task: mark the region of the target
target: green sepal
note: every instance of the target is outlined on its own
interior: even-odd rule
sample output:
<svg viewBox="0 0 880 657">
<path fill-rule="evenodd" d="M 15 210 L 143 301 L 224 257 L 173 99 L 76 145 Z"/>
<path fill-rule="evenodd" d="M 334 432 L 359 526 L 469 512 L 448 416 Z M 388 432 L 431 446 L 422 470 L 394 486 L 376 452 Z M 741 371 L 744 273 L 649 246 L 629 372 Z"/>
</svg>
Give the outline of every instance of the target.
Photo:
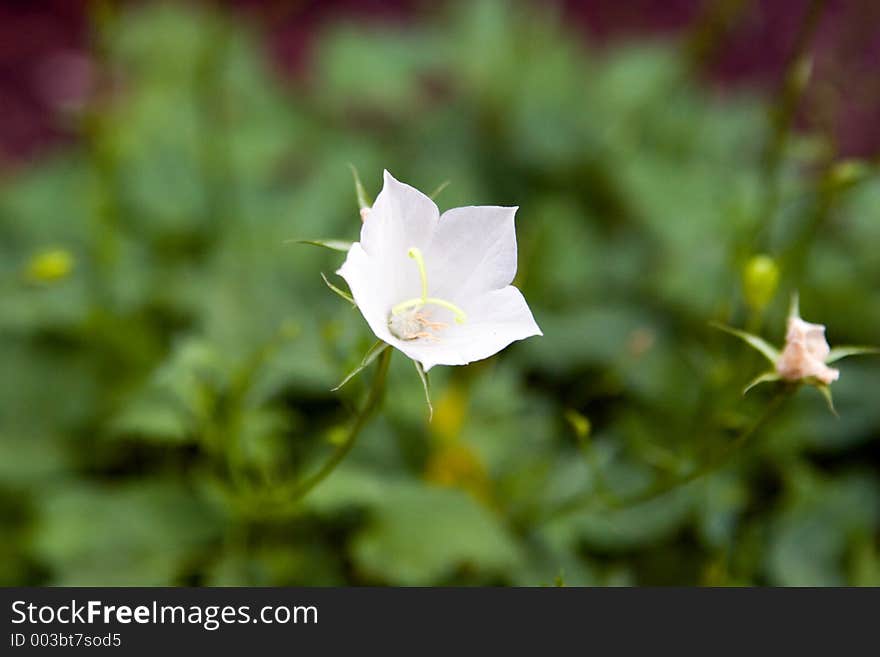
<svg viewBox="0 0 880 657">
<path fill-rule="evenodd" d="M 323 240 L 316 240 L 294 239 L 292 240 L 287 240 L 287 243 L 292 243 L 312 245 L 336 251 L 348 253 L 353 243 L 348 241 L 331 239 Z"/>
<path fill-rule="evenodd" d="M 799 301 L 799 293 L 796 291 L 794 291 L 791 297 L 788 316 L 790 318 L 794 317 L 796 318 L 800 318 Z"/>
<path fill-rule="evenodd" d="M 323 280 L 330 290 L 353 305 L 353 306 L 357 306 L 352 296 L 330 282 L 323 272 L 321 272 L 321 276 Z"/>
<path fill-rule="evenodd" d="M 420 362 L 413 360 L 414 364 L 417 371 L 424 390 L 425 397 L 429 412 L 428 422 L 431 422 L 433 417 L 433 407 L 430 396 L 430 389 L 428 374 L 424 369 Z"/>
<path fill-rule="evenodd" d="M 781 376 L 775 371 L 768 371 L 759 375 L 750 382 L 743 390 L 743 395 L 747 394 L 751 389 L 763 383 L 776 382 L 781 381 Z"/>
<path fill-rule="evenodd" d="M 780 355 L 778 350 L 760 337 L 728 326 L 717 322 L 711 322 L 712 326 L 741 339 L 765 356 L 768 360 L 775 365 Z"/>
<path fill-rule="evenodd" d="M 880 349 L 875 347 L 859 346 L 840 346 L 831 349 L 828 356 L 825 360 L 825 364 L 830 364 L 847 357 L 855 355 L 872 354 L 880 354 Z"/>
<path fill-rule="evenodd" d="M 330 390 L 334 392 L 339 390 L 348 382 L 363 370 L 369 366 L 373 361 L 387 349 L 391 346 L 380 340 L 379 340 L 366 352 L 359 365 L 347 375 L 338 385 Z"/>
<path fill-rule="evenodd" d="M 811 383 L 822 395 L 825 399 L 831 412 L 835 417 L 839 417 L 834 405 L 831 389 L 829 385 L 816 381 Z"/>
<path fill-rule="evenodd" d="M 445 180 L 439 185 L 428 195 L 430 199 L 435 200 L 438 195 L 450 184 L 451 180 Z"/>
<path fill-rule="evenodd" d="M 360 209 L 368 208 L 372 207 L 373 202 L 367 194 L 359 176 L 357 169 L 353 164 L 349 163 L 348 165 L 351 171 L 353 176 L 358 204 Z"/>
</svg>

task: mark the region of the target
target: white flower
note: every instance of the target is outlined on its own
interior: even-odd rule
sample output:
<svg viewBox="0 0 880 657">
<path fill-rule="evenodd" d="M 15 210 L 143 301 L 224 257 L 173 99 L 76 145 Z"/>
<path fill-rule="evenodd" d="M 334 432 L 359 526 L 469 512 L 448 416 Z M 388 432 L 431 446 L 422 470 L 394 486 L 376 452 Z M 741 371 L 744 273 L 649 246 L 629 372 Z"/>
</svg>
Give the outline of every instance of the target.
<svg viewBox="0 0 880 657">
<path fill-rule="evenodd" d="M 806 322 L 796 315 L 791 315 L 788 320 L 785 346 L 776 363 L 776 370 L 784 380 L 795 381 L 807 378 L 814 378 L 826 385 L 839 379 L 839 370 L 828 367 L 826 363 L 831 351 L 825 337 L 825 326 Z"/>
<path fill-rule="evenodd" d="M 542 333 L 520 291 L 510 284 L 516 272 L 517 258 L 514 223 L 515 207 L 473 206 L 448 210 L 441 216 L 435 202 L 417 190 L 396 180 L 385 170 L 383 188 L 365 217 L 360 242 L 353 243 L 338 274 L 347 281 L 357 306 L 377 337 L 422 364 L 425 372 L 435 365 L 462 365 L 491 356 L 513 342 Z"/>
</svg>

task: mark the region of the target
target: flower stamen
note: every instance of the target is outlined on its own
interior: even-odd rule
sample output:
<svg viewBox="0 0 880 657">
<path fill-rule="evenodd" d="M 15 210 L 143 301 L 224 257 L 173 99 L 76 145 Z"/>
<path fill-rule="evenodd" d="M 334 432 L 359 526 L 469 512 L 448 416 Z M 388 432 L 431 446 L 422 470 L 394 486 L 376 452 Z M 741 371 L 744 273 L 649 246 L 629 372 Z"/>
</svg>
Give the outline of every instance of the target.
<svg viewBox="0 0 880 657">
<path fill-rule="evenodd" d="M 458 306 L 451 302 L 440 298 L 428 296 L 428 288 L 427 273 L 424 258 L 420 249 L 416 247 L 411 247 L 406 254 L 417 263 L 421 284 L 421 296 L 401 302 L 392 307 L 388 322 L 389 328 L 395 336 L 405 340 L 411 340 L 420 338 L 439 339 L 430 331 L 438 331 L 448 327 L 445 323 L 431 321 L 428 315 L 422 312 L 422 308 L 427 305 L 434 305 L 453 312 L 455 323 L 462 324 L 467 320 L 466 313 Z"/>
<path fill-rule="evenodd" d="M 419 298 L 408 300 L 396 305 L 392 309 L 392 315 L 398 315 L 412 308 L 420 308 L 426 305 L 433 305 L 447 309 L 454 313 L 454 321 L 459 324 L 463 324 L 467 320 L 465 312 L 454 304 L 442 299 L 431 297 Z"/>
</svg>

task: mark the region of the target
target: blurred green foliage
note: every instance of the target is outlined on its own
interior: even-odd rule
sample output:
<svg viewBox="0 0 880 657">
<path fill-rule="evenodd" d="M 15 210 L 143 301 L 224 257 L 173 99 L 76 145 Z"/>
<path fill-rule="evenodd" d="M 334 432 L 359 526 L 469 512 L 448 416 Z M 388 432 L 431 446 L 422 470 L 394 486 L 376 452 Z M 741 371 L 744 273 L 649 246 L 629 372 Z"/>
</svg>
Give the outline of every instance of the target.
<svg viewBox="0 0 880 657">
<path fill-rule="evenodd" d="M 698 82 L 674 43 L 634 43 L 600 50 L 587 48 L 551 14 L 483 1 L 455 4 L 422 26 L 333 25 L 319 38 L 308 79 L 284 86 L 268 72 L 257 33 L 226 15 L 160 4 L 97 18 L 97 49 L 112 85 L 83 113 L 80 145 L 4 180 L 0 189 L 0 363 L 0 580 L 3 584 L 250 585 L 395 584 L 880 584 L 879 363 L 847 360 L 834 390 L 841 419 L 830 416 L 816 391 L 804 389 L 729 467 L 643 504 L 610 512 L 603 502 L 687 473 L 720 449 L 766 405 L 769 390 L 739 395 L 760 364 L 746 346 L 707 327 L 713 318 L 781 339 L 788 292 L 799 286 L 806 319 L 828 323 L 831 344 L 880 342 L 880 178 L 870 169 L 853 176 L 825 175 L 829 148 L 819 135 L 795 138 L 777 170 L 764 167 L 768 101 L 731 92 L 716 94 Z M 521 285 L 545 333 L 480 364 L 432 371 L 436 413 L 430 425 L 417 375 L 399 354 L 393 362 L 385 405 L 342 466 L 299 505 L 287 493 L 338 441 L 369 381 L 368 371 L 337 394 L 329 392 L 373 342 L 359 314 L 326 290 L 319 273 L 335 271 L 341 254 L 286 242 L 292 238 L 356 238 L 360 224 L 347 162 L 357 165 L 369 193 L 376 194 L 382 167 L 425 191 L 450 178 L 439 205 L 517 204 Z M 779 271 L 779 292 L 748 305 L 742 286 L 749 258 L 766 251 Z M 780 203 L 766 203 L 770 186 Z"/>
</svg>

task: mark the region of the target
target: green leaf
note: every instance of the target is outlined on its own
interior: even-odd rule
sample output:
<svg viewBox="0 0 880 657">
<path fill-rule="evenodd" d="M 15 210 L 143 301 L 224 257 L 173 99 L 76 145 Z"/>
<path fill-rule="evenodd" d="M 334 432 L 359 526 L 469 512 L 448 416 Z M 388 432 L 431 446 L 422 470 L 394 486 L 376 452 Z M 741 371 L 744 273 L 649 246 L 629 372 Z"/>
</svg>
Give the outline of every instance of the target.
<svg viewBox="0 0 880 657">
<path fill-rule="evenodd" d="M 765 356 L 770 362 L 775 364 L 779 357 L 779 351 L 760 337 L 728 326 L 717 322 L 709 322 L 712 326 L 741 339 Z"/>
<path fill-rule="evenodd" d="M 390 346 L 379 339 L 367 352 L 358 366 L 347 375 L 338 385 L 331 389 L 331 391 L 337 391 L 369 365 L 386 349 Z"/>
<path fill-rule="evenodd" d="M 324 483 L 303 499 L 303 505 L 319 514 L 328 515 L 337 514 L 349 508 L 370 508 L 380 505 L 389 493 L 390 481 L 379 472 L 375 472 L 362 466 L 352 464 L 350 460 L 342 463 Z"/>
<path fill-rule="evenodd" d="M 470 496 L 459 490 L 429 486 L 420 482 L 408 480 L 386 485 L 387 491 L 373 511 L 371 523 L 355 537 L 352 546 L 354 560 L 361 571 L 394 585 L 428 585 L 443 581 L 461 568 L 489 574 L 516 571 L 522 558 L 516 542 L 499 519 Z"/>
<path fill-rule="evenodd" d="M 429 412 L 428 420 L 432 422 L 433 414 L 433 407 L 431 402 L 428 376 L 420 362 L 414 360 L 413 362 L 417 371 L 423 387 L 426 401 L 428 406 Z"/>
<path fill-rule="evenodd" d="M 123 408 L 118 415 L 111 420 L 108 427 L 110 435 L 114 437 L 136 437 L 144 441 L 174 443 L 193 442 L 196 436 L 191 430 L 187 414 L 170 400 L 146 398 L 136 400 Z"/>
<path fill-rule="evenodd" d="M 880 507 L 880 487 L 876 478 L 871 472 L 845 472 L 829 477 L 811 469 L 798 470 L 795 486 L 790 486 L 780 510 L 771 516 L 764 557 L 770 584 L 777 586 L 841 586 L 852 583 L 852 552 L 861 537 L 873 537 L 876 533 Z"/>
<path fill-rule="evenodd" d="M 760 384 L 768 382 L 776 382 L 781 380 L 781 376 L 775 371 L 769 371 L 761 374 L 754 379 L 744 388 L 743 393 L 745 395 L 753 388 Z"/>
<path fill-rule="evenodd" d="M 357 306 L 352 296 L 330 282 L 322 271 L 321 276 L 326 285 L 336 294 L 350 303 L 354 306 Z"/>
<path fill-rule="evenodd" d="M 353 164 L 349 163 L 349 167 L 351 170 L 354 180 L 359 209 L 368 208 L 372 207 L 373 202 L 366 193 L 356 168 Z"/>
<path fill-rule="evenodd" d="M 223 519 L 192 490 L 169 481 L 154 478 L 146 481 L 132 481 L 116 484 L 90 484 L 70 482 L 46 491 L 41 500 L 41 522 L 34 536 L 36 556 L 52 569 L 51 585 L 68 586 L 171 586 L 192 560 L 212 549 L 222 534 Z"/>
<path fill-rule="evenodd" d="M 348 252 L 352 245 L 352 242 L 341 240 L 328 239 L 326 240 L 307 240 L 296 239 L 292 240 L 287 240 L 288 243 L 307 244 L 341 252 Z"/>
<path fill-rule="evenodd" d="M 880 354 L 880 349 L 875 347 L 859 346 L 844 346 L 840 347 L 831 348 L 829 355 L 825 360 L 826 364 L 830 364 L 847 357 L 855 355 L 872 354 Z"/>
<path fill-rule="evenodd" d="M 674 534 L 691 519 L 699 496 L 693 493 L 697 486 L 685 486 L 662 497 L 620 510 L 579 511 L 559 520 L 561 531 L 571 532 L 571 536 L 597 550 L 613 552 L 625 552 L 657 543 Z"/>
</svg>

